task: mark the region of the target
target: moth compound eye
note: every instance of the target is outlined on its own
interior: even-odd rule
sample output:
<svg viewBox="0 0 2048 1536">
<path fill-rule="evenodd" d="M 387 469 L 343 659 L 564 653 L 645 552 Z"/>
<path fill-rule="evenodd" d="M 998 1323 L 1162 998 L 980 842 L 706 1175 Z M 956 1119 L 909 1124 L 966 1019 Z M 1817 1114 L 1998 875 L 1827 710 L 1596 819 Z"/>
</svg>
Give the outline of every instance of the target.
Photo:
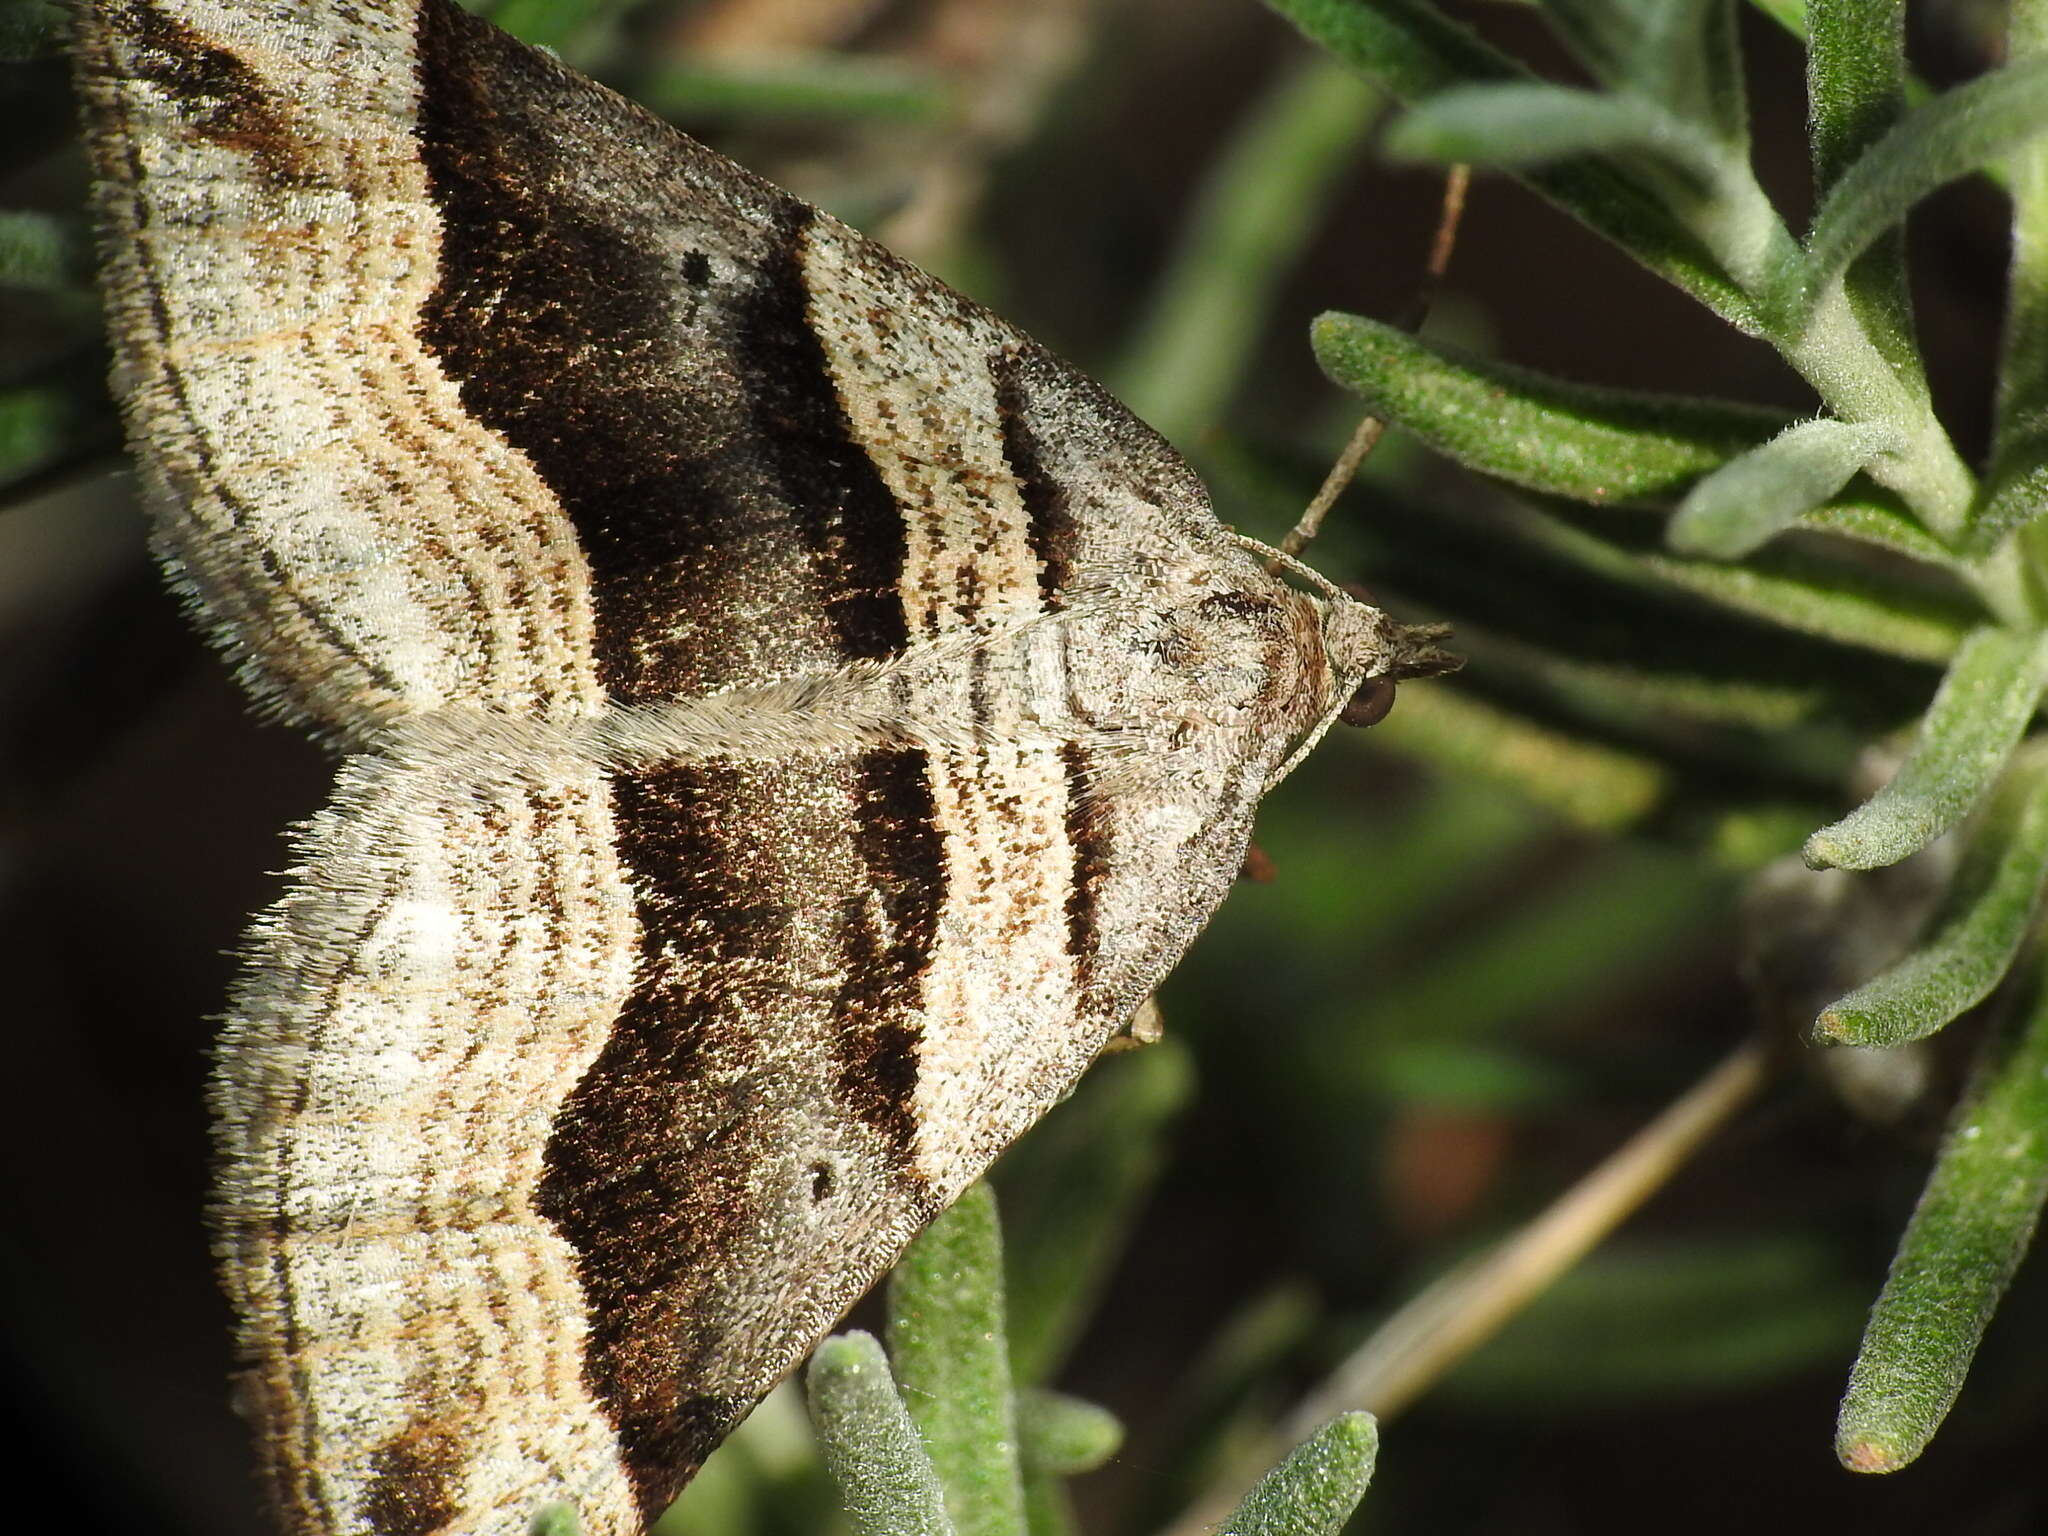
<svg viewBox="0 0 2048 1536">
<path fill-rule="evenodd" d="M 1396 682 L 1391 676 L 1380 676 L 1363 682 L 1340 712 L 1339 718 L 1346 725 L 1364 727 L 1375 725 L 1385 718 L 1393 706 L 1396 694 Z"/>
</svg>

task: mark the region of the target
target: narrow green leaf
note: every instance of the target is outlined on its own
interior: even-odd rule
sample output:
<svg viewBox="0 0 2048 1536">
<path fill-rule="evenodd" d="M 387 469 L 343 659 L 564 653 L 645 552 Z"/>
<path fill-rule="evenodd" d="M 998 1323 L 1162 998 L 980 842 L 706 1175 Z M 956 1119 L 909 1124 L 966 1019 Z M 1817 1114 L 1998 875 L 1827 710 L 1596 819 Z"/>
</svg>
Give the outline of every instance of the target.
<svg viewBox="0 0 2048 1536">
<path fill-rule="evenodd" d="M 1906 107 L 1903 0 L 1817 0 L 1810 10 L 1808 62 L 1809 133 L 1816 194 L 1826 196 L 1848 166 L 1896 123 Z M 1882 233 L 1845 274 L 1846 295 L 1856 316 L 1893 371 L 1921 401 L 1927 396 L 1924 372 L 1914 340 L 1911 301 L 1907 282 L 1903 228 Z"/>
<path fill-rule="evenodd" d="M 1914 109 L 1848 167 L 1818 209 L 1808 243 L 1808 259 L 1800 273 L 1802 290 L 1786 296 L 1785 315 L 1796 330 L 1817 300 L 1881 234 L 1899 224 L 1913 205 L 1945 183 L 2007 156 L 2048 126 L 2048 58 L 2013 63 L 1947 92 Z"/>
<path fill-rule="evenodd" d="M 0 63 L 26 62 L 60 53 L 67 34 L 65 8 L 48 0 L 5 0 L 0 5 Z"/>
<path fill-rule="evenodd" d="M 1729 560 L 1744 556 L 1840 493 L 1851 478 L 1876 456 L 1899 445 L 1896 436 L 1884 430 L 1823 418 L 1794 424 L 1770 442 L 1734 458 L 1702 479 L 1684 498 L 1668 529 L 1669 544 L 1679 552 Z"/>
<path fill-rule="evenodd" d="M 0 390 L 0 481 L 16 480 L 53 459 L 73 444 L 81 426 L 78 402 L 69 391 L 51 385 L 31 385 Z"/>
<path fill-rule="evenodd" d="M 1242 123 L 1199 194 L 1187 232 L 1119 366 L 1107 381 L 1130 407 L 1171 440 L 1186 442 L 1215 422 L 1250 374 L 1246 359 L 1262 334 L 1279 285 L 1323 215 L 1334 179 L 1353 161 L 1384 98 L 1344 67 L 1320 56 L 1282 82 Z"/>
<path fill-rule="evenodd" d="M 1664 105 L 1677 116 L 1700 127 L 1730 149 L 1742 153 L 1748 136 L 1739 58 L 1734 34 L 1732 5 L 1725 0 L 1667 0 L 1655 5 L 1632 4 L 1627 0 L 1543 0 L 1545 12 L 1558 33 L 1600 83 Z"/>
<path fill-rule="evenodd" d="M 1403 101 L 1412 103 L 1454 86 L 1535 79 L 1522 65 L 1442 15 L 1424 0 L 1266 0 L 1311 39 Z M 1519 179 L 1644 264 L 1738 325 L 1753 328 L 1755 317 L 1752 300 L 1726 273 L 1698 235 L 1640 178 L 1604 160 L 1579 160 L 1521 171 Z"/>
<path fill-rule="evenodd" d="M 881 1346 L 870 1334 L 853 1331 L 828 1338 L 815 1349 L 806 1379 L 807 1397 L 822 1458 L 842 1491 L 847 1517 L 857 1536 L 954 1536 L 934 1464 L 897 1390 Z"/>
<path fill-rule="evenodd" d="M 74 286 L 78 264 L 74 258 L 74 245 L 66 222 L 48 214 L 25 210 L 0 210 L 0 284 L 28 289 L 57 290 Z"/>
<path fill-rule="evenodd" d="M 493 23 L 527 41 L 560 52 L 570 52 L 596 28 L 613 20 L 628 0 L 493 0 L 486 11 Z"/>
<path fill-rule="evenodd" d="M 1451 769 L 1515 783 L 1518 792 L 1580 826 L 1601 831 L 1617 831 L 1638 824 L 1662 804 L 1674 781 L 1671 772 L 1648 755 L 1619 751 L 1534 722 L 1452 689 L 1429 689 L 1405 697 L 1378 732 L 1377 744 L 1419 756 Z"/>
<path fill-rule="evenodd" d="M 1018 1396 L 1018 1427 L 1021 1461 L 1027 1472 L 1069 1477 L 1092 1471 L 1110 1459 L 1121 1446 L 1124 1435 L 1122 1424 L 1105 1408 L 1068 1395 L 1034 1387 Z"/>
<path fill-rule="evenodd" d="M 1829 1006 L 1819 1016 L 1814 1030 L 1821 1039 L 1857 1046 L 1896 1046 L 1931 1034 L 1983 1000 L 2010 970 L 2039 910 L 2048 871 L 2048 757 L 2032 751 L 2015 762 L 1970 831 L 1968 848 L 1925 940 L 1902 960 Z"/>
<path fill-rule="evenodd" d="M 1450 1372 L 1436 1390 L 1448 1404 L 1544 1414 L 1753 1387 L 1837 1361 L 1856 1337 L 1869 1300 L 1842 1271 L 1840 1257 L 1825 1239 L 1810 1230 L 1740 1234 L 1726 1229 L 1691 1237 L 1616 1236 L 1576 1263 L 1509 1324 Z M 1626 1331 L 1614 1326 L 1617 1316 L 1630 1320 Z"/>
<path fill-rule="evenodd" d="M 1595 572 L 1650 589 L 1671 586 L 1779 625 L 1835 641 L 1913 660 L 1944 661 L 1954 652 L 1982 610 L 1929 591 L 1887 583 L 1874 573 L 1809 558 L 1801 552 L 1766 547 L 1739 564 L 1694 559 L 1623 547 L 1570 521 L 1562 509 L 1545 513 L 1527 512 L 1520 524 L 1525 536 Z"/>
<path fill-rule="evenodd" d="M 1378 1444 L 1377 1426 L 1369 1413 L 1348 1413 L 1330 1422 L 1267 1473 L 1220 1528 L 1219 1536 L 1337 1536 L 1367 1491 L 1375 1466 Z"/>
<path fill-rule="evenodd" d="M 1165 1133 L 1193 1093 L 1193 1072 L 1187 1053 L 1171 1036 L 1145 1049 L 1120 1052 L 1092 1068 L 1072 1095 L 1005 1156 L 998 1179 L 1005 1230 L 1008 1328 L 1013 1379 L 1024 1384 L 1045 1381 L 1056 1371 L 1080 1331 L 1129 1232 L 1131 1212 L 1148 1189 L 1162 1160 Z"/>
<path fill-rule="evenodd" d="M 1749 156 L 1749 96 L 1743 87 L 1743 52 L 1735 18 L 1735 0 L 1696 0 L 1692 3 L 1651 11 L 1651 16 L 1668 15 L 1674 25 L 1648 40 L 1652 59 L 1638 74 L 1638 88 L 1656 100 L 1672 100 L 1678 114 L 1707 128 L 1727 152 L 1745 161 Z M 1662 72 L 1652 72 L 1656 60 L 1664 64 Z"/>
<path fill-rule="evenodd" d="M 1316 43 L 1402 100 L 1413 101 L 1460 84 L 1531 78 L 1523 66 L 1421 0 L 1267 0 L 1270 5 Z"/>
<path fill-rule="evenodd" d="M 1521 168 L 1590 155 L 1638 155 L 1657 163 L 1699 193 L 1712 188 L 1727 171 L 1721 149 L 1698 129 L 1648 101 L 1632 96 L 1604 94 L 1542 83 L 1460 87 L 1434 96 L 1403 115 L 1387 132 L 1382 147 L 1389 157 Z"/>
<path fill-rule="evenodd" d="M 1982 1336 L 2031 1240 L 2048 1186 L 2048 988 L 2024 1015 L 1990 1042 L 1950 1128 L 1872 1313 L 1838 1418 L 1836 1449 L 1844 1465 L 1858 1472 L 1890 1472 L 1908 1464 L 1927 1446 L 1958 1394 Z"/>
<path fill-rule="evenodd" d="M 1765 441 L 1785 423 L 1784 413 L 1739 404 L 1593 388 L 1461 352 L 1363 317 L 1331 311 L 1317 318 L 1310 331 L 1317 361 L 1334 382 L 1361 395 L 1376 413 L 1468 467 L 1522 486 L 1595 504 L 1667 497 L 1696 477 Z"/>
<path fill-rule="evenodd" d="M 1814 0 L 1805 11 L 1808 46 L 1809 141 L 1816 188 L 1823 195 L 1832 190 L 1846 169 L 1890 130 L 1905 109 L 1904 0 Z"/>
<path fill-rule="evenodd" d="M 1807 35 L 1806 0 L 1750 0 L 1752 8 L 1769 17 L 1794 37 L 1804 41 Z"/>
<path fill-rule="evenodd" d="M 1958 823 L 1995 780 L 2034 713 L 2048 679 L 2048 633 L 1985 626 L 1972 633 L 1958 649 L 1904 762 L 1888 784 L 1846 817 L 1809 837 L 1803 854 L 1811 866 L 1868 869 L 1893 864 L 1915 852 Z"/>
<path fill-rule="evenodd" d="M 1877 487 L 1850 488 L 1841 496 L 1809 512 L 1800 522 L 1805 527 L 1885 548 L 1919 562 L 1940 567 L 1953 567 L 1957 556 L 1906 511 L 1895 496 Z"/>
<path fill-rule="evenodd" d="M 2035 138 L 2015 151 L 2007 161 L 2013 205 L 2012 251 L 1999 378 L 1993 457 L 1972 529 L 1979 547 L 1987 547 L 2003 534 L 2035 521 L 2048 506 L 2048 138 Z M 2013 62 L 2037 62 L 2048 57 L 2048 6 L 2014 5 L 2007 36 Z"/>
<path fill-rule="evenodd" d="M 932 73 L 878 58 L 827 53 L 779 58 L 754 65 L 663 63 L 658 69 L 633 81 L 634 98 L 659 114 L 670 117 L 797 118 L 916 123 L 943 119 L 951 106 L 944 83 Z"/>
<path fill-rule="evenodd" d="M 1631 70 L 1640 53 L 1644 19 L 1642 9 L 1623 0 L 1542 0 L 1542 8 L 1549 24 L 1570 51 L 1599 83 L 1612 89 L 1629 83 Z"/>
<path fill-rule="evenodd" d="M 893 1271 L 888 1288 L 888 1341 L 903 1396 L 927 1447 L 945 1493 L 946 1507 L 961 1536 L 1024 1536 L 1015 1400 L 1012 1392 L 1005 1323 L 1001 1244 L 994 1194 L 987 1185 L 975 1185 L 919 1236 Z"/>
</svg>

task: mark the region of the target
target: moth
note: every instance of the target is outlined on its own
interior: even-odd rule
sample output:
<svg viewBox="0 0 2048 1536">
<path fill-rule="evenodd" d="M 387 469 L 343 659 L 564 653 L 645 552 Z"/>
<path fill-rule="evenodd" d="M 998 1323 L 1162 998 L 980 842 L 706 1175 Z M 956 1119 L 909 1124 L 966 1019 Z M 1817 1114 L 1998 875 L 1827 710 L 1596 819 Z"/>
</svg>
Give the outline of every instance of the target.
<svg viewBox="0 0 2048 1536">
<path fill-rule="evenodd" d="M 519 1532 L 543 1505 L 568 1501 L 595 1536 L 642 1531 L 720 1440 L 945 1206 L 1071 1085 L 1175 965 L 1240 868 L 1256 803 L 1353 700 L 1369 715 L 1399 680 L 1447 670 L 1439 629 L 1407 627 L 1223 528 L 1186 464 L 1095 384 L 1001 321 L 842 225 L 445 0 L 88 0 L 76 36 L 120 396 L 164 569 L 263 711 L 318 734 L 342 754 L 332 799 L 298 834 L 288 891 L 250 933 L 213 1084 L 219 1170 L 213 1222 L 269 1494 L 288 1533 Z"/>
</svg>

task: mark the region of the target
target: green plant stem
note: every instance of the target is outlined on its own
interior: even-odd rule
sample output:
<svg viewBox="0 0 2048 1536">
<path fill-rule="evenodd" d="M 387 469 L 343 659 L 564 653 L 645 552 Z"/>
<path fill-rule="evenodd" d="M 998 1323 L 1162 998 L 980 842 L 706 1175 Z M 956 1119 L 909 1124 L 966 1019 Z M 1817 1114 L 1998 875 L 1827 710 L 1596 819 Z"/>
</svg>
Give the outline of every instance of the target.
<svg viewBox="0 0 2048 1536">
<path fill-rule="evenodd" d="M 1974 478 L 1926 403 L 1894 372 L 1854 309 L 1845 290 L 1837 284 L 1821 300 L 1797 337 L 1778 330 L 1770 338 L 1787 361 L 1817 390 L 1834 415 L 1851 423 L 1888 428 L 1902 440 L 1900 449 L 1871 463 L 1870 477 L 1898 493 L 1934 531 L 1950 538 L 1960 533 L 1975 492 Z M 1994 588 L 1984 594 L 1987 604 L 2008 595 Z M 2024 617 L 1995 609 L 2000 618 L 2012 623 Z"/>
</svg>

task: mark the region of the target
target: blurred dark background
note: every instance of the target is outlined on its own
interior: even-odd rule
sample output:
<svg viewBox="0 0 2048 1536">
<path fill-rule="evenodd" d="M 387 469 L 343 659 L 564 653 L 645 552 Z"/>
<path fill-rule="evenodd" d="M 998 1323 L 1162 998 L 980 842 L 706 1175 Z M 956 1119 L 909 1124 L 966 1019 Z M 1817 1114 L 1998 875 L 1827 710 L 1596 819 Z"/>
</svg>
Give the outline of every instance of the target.
<svg viewBox="0 0 2048 1536">
<path fill-rule="evenodd" d="M 1407 698 L 1383 729 L 1334 739 L 1268 804 L 1259 833 L 1276 878 L 1238 890 L 1161 999 L 1189 1086 L 1159 1177 L 1062 1384 L 1113 1408 L 1131 1429 L 1125 1453 L 1076 1487 L 1089 1532 L 1157 1528 L 1231 1435 L 1285 1407 L 1366 1330 L 1449 1261 L 1527 1220 L 1753 1029 L 1754 1010 L 1739 973 L 1738 876 L 1698 840 L 1659 826 L 1618 835 L 1521 796 L 1511 762 L 1446 769 L 1426 735 L 1403 735 Z M 259 724 L 158 584 L 119 460 L 87 430 L 0 515 L 0 960 L 11 1024 L 0 1137 L 0 1362 L 19 1487 L 63 1530 L 252 1536 L 262 1529 L 226 1388 L 227 1322 L 204 1247 L 206 1049 L 244 919 L 278 892 L 283 828 L 321 803 L 332 764 L 293 733 Z M 887 237 L 1127 393 L 1217 476 L 1225 520 L 1275 540 L 1349 430 L 1355 410 L 1313 367 L 1305 328 L 1325 308 L 1391 318 L 1408 306 L 1436 217 L 1438 175 L 1377 162 L 1365 100 L 1298 232 L 1260 224 L 1274 249 L 1174 323 L 1245 338 L 1223 389 L 1191 398 L 1148 327 L 1221 161 L 1313 60 L 1285 25 L 1247 0 L 867 5 L 834 39 L 868 62 L 878 108 L 776 109 L 747 68 L 776 8 L 732 5 L 630 9 L 578 58 L 673 101 L 684 127 Z M 1780 1530 L 1995 1533 L 2048 1529 L 2041 1279 L 2024 1270 L 1950 1425 L 1919 1465 L 1886 1480 L 1847 1475 L 1829 1451 L 1835 1398 L 1941 1122 L 1938 1098 L 1883 1128 L 1858 1120 L 1815 1073 L 1795 1066 L 1585 1268 L 1385 1432 L 1381 1472 L 1357 1529 L 1447 1533 Z M 1433 329 L 1503 357 L 1589 382 L 1809 407 L 1800 383 L 1771 356 L 1508 181 L 1478 181 Z M 1983 452 L 2006 251 L 2005 208 L 1994 187 L 1966 182 L 1928 202 L 1912 231 L 1916 297 L 1938 403 L 1967 456 Z M 1398 575 L 1417 560 L 1405 524 L 1492 494 L 1392 438 L 1314 559 L 1415 615 L 1439 610 Z M 3 66 L 0 204 L 75 214 L 83 185 L 56 61 Z M 1807 205 L 1800 49 L 1765 20 L 1745 16 L 1761 174 L 1796 227 Z M 76 302 L 0 293 L 0 384 L 97 366 Z M 1937 82 L 1983 69 L 1988 48 L 1961 7 L 1932 7 L 1914 34 L 1916 63 Z M 1542 67 L 1570 75 L 1529 10 L 1479 5 L 1462 13 Z M 764 1531 L 810 1515 L 750 1514 Z"/>
</svg>

